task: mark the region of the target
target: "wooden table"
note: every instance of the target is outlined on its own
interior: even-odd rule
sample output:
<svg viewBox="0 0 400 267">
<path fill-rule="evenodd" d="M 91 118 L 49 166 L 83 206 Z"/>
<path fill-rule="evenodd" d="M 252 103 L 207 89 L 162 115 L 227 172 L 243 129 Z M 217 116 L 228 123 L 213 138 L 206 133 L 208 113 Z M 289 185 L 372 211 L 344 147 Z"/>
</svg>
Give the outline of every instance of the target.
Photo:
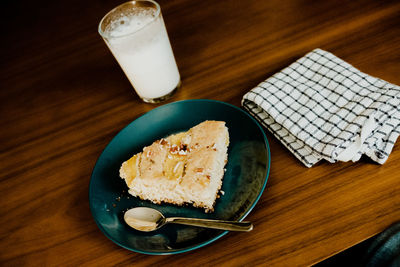
<svg viewBox="0 0 400 267">
<path fill-rule="evenodd" d="M 164 256 L 149 256 L 125 250 L 107 239 L 97 227 L 91 215 L 88 200 L 88 189 L 91 172 L 99 155 L 114 135 L 130 122 L 157 106 L 141 102 L 98 33 L 97 26 L 103 15 L 118 3 L 110 1 L 73 1 L 63 2 L 8 1 L 2 13 L 3 17 L 1 68 L 1 151 L 0 158 L 1 182 L 0 257 L 1 265 L 11 266 L 30 265 L 71 266 L 81 265 L 108 266 L 112 265 L 231 266 L 279 265 L 298 266 L 314 264 L 374 235 L 400 219 L 400 140 L 387 161 L 382 167 L 365 158 L 356 163 L 321 163 L 308 170 L 268 132 L 271 149 L 271 171 L 266 190 L 248 218 L 256 226 L 251 233 L 230 233 L 208 246 L 183 254 Z M 187 99 L 216 99 L 239 106 L 243 95 L 263 80 L 317 47 L 330 51 L 365 72 L 400 85 L 400 3 L 396 1 L 207 1 L 162 0 L 161 7 L 184 85 L 169 102 Z"/>
</svg>

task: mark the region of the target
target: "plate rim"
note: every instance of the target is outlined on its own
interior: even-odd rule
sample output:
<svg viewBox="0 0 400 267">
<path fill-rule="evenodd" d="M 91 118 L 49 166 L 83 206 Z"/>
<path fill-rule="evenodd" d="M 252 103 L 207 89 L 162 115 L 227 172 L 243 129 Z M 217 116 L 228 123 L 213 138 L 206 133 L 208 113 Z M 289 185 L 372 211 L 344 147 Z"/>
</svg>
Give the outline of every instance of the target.
<svg viewBox="0 0 400 267">
<path fill-rule="evenodd" d="M 247 112 L 239 107 L 229 103 L 217 100 L 207 99 L 189 99 L 187 100 L 182 100 L 169 103 L 156 107 L 148 111 L 134 119 L 117 132 L 106 145 L 98 157 L 91 173 L 89 184 L 88 196 L 89 198 L 89 207 L 93 218 L 97 226 L 106 237 L 119 246 L 131 251 L 143 254 L 152 255 L 170 255 L 188 252 L 208 245 L 226 235 L 230 231 L 224 231 L 215 237 L 208 240 L 183 249 L 181 249 L 170 251 L 165 251 L 155 252 L 142 250 L 126 246 L 113 238 L 108 233 L 98 221 L 94 215 L 94 211 L 92 205 L 92 185 L 94 178 L 94 171 L 99 163 L 99 160 L 103 155 L 107 148 L 119 134 L 137 120 L 150 114 L 161 108 L 171 105 L 176 105 L 185 102 L 210 102 L 228 106 L 244 114 L 253 121 L 261 132 L 263 137 L 267 153 L 267 160 L 266 175 L 261 189 L 256 198 L 248 209 L 237 221 L 243 221 L 253 209 L 255 207 L 265 190 L 269 176 L 271 165 L 271 156 L 269 143 L 264 130 L 257 120 L 254 118 Z"/>
</svg>

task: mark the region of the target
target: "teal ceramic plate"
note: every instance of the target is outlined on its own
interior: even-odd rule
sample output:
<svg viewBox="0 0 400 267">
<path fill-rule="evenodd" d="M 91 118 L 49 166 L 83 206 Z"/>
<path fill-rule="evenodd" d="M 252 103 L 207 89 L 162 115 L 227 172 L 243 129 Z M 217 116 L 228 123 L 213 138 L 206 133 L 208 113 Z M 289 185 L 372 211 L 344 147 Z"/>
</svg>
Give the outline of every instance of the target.
<svg viewBox="0 0 400 267">
<path fill-rule="evenodd" d="M 206 245 L 225 235 L 227 231 L 208 229 L 170 224 L 156 231 L 147 233 L 140 232 L 130 228 L 123 220 L 123 214 L 127 209 L 138 206 L 144 206 L 158 209 L 167 216 L 178 216 L 230 220 L 243 220 L 253 208 L 260 197 L 266 185 L 270 164 L 270 154 L 268 142 L 262 128 L 252 117 L 238 107 L 222 102 L 210 100 L 185 100 L 164 105 L 154 109 L 135 120 L 118 133 L 106 147 L 100 156 L 94 168 L 90 182 L 89 197 L 91 212 L 98 226 L 107 237 L 117 244 L 125 248 L 136 252 L 148 254 L 173 254 L 193 250 Z M 184 131 L 205 120 L 221 120 L 226 122 L 230 136 L 230 143 L 228 151 L 228 161 L 222 187 L 223 195 L 216 201 L 214 213 L 206 213 L 201 209 L 185 206 L 181 207 L 167 204 L 157 205 L 128 195 L 126 183 L 119 177 L 119 170 L 121 163 L 140 151 L 145 146 L 150 145 L 153 141 L 177 132 Z M 256 225 L 253 231 L 257 231 Z"/>
</svg>

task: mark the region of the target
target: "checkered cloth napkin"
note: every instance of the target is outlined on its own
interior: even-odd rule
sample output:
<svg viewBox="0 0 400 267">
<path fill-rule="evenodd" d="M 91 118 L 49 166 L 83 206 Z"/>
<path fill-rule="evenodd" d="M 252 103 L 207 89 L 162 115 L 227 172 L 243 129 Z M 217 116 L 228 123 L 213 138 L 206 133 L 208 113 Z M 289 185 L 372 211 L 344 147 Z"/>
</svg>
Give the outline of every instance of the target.
<svg viewBox="0 0 400 267">
<path fill-rule="evenodd" d="M 272 76 L 244 95 L 242 102 L 243 107 L 271 132 L 302 162 L 309 168 L 322 159 L 332 162 L 343 161 L 356 161 L 360 159 L 361 155 L 365 154 L 378 163 L 383 164 L 387 159 L 400 133 L 400 87 L 361 72 L 349 64 L 330 53 L 319 49 L 315 49 L 286 68 Z"/>
</svg>

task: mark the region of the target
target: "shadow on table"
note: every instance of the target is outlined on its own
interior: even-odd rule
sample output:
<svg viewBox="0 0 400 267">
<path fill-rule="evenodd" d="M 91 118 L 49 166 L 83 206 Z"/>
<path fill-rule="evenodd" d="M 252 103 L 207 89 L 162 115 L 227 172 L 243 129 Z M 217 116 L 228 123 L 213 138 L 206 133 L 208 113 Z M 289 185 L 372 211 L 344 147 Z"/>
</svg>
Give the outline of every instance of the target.
<svg viewBox="0 0 400 267">
<path fill-rule="evenodd" d="M 353 267 L 364 266 L 373 267 L 377 266 L 400 267 L 400 222 L 394 224 L 384 231 L 376 236 L 371 238 L 328 259 L 313 266 L 317 267 L 344 266 L 355 266 Z"/>
</svg>

